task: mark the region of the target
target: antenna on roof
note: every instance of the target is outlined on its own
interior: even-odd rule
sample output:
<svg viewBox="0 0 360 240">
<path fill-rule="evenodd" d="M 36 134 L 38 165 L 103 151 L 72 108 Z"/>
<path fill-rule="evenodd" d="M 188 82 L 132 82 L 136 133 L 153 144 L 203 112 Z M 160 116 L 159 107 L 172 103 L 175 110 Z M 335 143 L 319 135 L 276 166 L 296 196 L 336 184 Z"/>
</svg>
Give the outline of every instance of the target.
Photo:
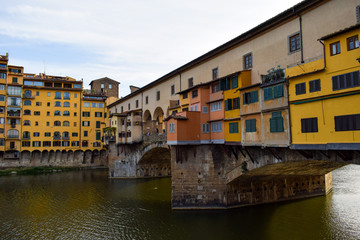
<svg viewBox="0 0 360 240">
<path fill-rule="evenodd" d="M 44 76 L 46 73 L 46 65 L 44 60 L 43 59 L 44 69 Z"/>
</svg>

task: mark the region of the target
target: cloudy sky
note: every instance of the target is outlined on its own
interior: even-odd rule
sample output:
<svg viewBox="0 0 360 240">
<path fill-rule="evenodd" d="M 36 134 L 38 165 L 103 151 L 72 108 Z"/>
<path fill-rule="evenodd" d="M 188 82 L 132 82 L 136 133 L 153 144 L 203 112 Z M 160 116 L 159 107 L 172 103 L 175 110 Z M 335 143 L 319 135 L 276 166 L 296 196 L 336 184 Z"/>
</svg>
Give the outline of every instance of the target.
<svg viewBox="0 0 360 240">
<path fill-rule="evenodd" d="M 265 0 L 224 0 L 220 1 L 210 0 L 174 0 L 170 1 L 160 0 L 105 0 L 101 1 L 87 0 L 63 0 L 59 1 L 49 0 L 0 0 L 0 54 L 9 53 L 10 60 L 9 64 L 24 66 L 25 72 L 32 73 L 44 72 L 50 75 L 70 76 L 79 80 L 83 79 L 84 87 L 88 88 L 91 80 L 107 76 L 120 82 L 120 96 L 124 96 L 129 93 L 129 84 L 141 87 L 226 42 L 296 4 L 301 0 L 277 0 L 273 1 Z"/>
</svg>

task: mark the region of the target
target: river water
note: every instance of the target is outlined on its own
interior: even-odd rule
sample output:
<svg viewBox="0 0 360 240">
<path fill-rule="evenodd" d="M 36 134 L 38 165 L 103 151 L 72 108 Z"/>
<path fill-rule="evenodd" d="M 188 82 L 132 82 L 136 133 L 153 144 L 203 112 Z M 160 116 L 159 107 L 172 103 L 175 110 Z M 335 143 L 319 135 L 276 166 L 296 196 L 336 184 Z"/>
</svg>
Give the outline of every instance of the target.
<svg viewBox="0 0 360 240">
<path fill-rule="evenodd" d="M 349 165 L 333 172 L 333 192 L 326 196 L 290 202 L 277 203 L 223 211 L 172 211 L 170 205 L 171 179 L 109 180 L 106 171 L 100 170 L 66 172 L 32 176 L 14 176 L 0 177 L 0 239 L 157 239 L 184 239 L 189 240 L 214 239 L 218 240 L 241 239 L 307 239 L 360 239 L 360 165 Z"/>
</svg>

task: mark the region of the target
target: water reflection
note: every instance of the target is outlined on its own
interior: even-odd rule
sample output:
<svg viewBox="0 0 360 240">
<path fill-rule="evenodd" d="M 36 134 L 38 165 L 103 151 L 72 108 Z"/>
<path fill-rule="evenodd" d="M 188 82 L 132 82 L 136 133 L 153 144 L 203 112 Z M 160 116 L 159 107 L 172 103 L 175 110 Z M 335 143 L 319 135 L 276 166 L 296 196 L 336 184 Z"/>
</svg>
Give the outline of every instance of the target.
<svg viewBox="0 0 360 240">
<path fill-rule="evenodd" d="M 360 166 L 352 165 L 333 172 L 334 189 L 332 193 L 327 196 L 298 201 L 257 206 L 224 211 L 170 211 L 171 179 L 137 180 L 108 180 L 106 171 L 69 172 L 35 176 L 12 176 L 0 178 L 0 239 L 218 239 L 360 239 Z"/>
</svg>

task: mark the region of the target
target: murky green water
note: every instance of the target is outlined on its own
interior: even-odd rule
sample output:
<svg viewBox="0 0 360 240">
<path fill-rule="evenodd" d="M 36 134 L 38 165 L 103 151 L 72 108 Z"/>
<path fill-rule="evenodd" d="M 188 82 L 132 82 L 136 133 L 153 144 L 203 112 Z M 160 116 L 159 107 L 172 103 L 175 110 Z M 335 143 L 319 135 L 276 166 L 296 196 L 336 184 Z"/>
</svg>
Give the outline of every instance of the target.
<svg viewBox="0 0 360 240">
<path fill-rule="evenodd" d="M 183 212 L 171 211 L 170 205 L 171 179 L 139 180 L 108 180 L 106 171 L 99 170 L 95 171 L 71 172 L 34 176 L 18 176 L 0 177 L 0 239 L 157 239 L 214 239 L 218 240 L 229 239 L 338 239 L 360 239 L 360 166 L 350 165 L 333 172 L 333 192 L 327 196 L 292 202 L 264 205 L 225 211 L 187 211 Z"/>
</svg>

